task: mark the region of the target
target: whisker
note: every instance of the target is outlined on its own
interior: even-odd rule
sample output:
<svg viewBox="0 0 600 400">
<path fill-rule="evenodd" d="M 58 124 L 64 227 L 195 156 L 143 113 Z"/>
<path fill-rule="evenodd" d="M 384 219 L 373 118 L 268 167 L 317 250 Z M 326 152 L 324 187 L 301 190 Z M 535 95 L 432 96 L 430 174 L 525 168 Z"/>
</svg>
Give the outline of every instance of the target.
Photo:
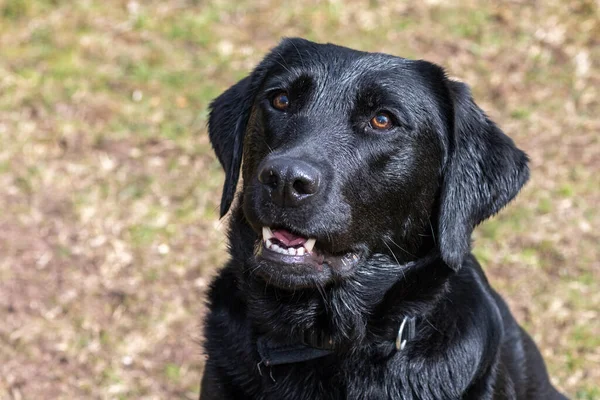
<svg viewBox="0 0 600 400">
<path fill-rule="evenodd" d="M 279 61 L 275 60 L 274 61 L 276 62 L 281 66 L 288 72 L 291 74 L 292 74 L 292 72 L 287 66 L 280 63 Z M 287 64 L 287 63 L 280 52 L 276 52 L 283 61 L 283 62 Z"/>
<path fill-rule="evenodd" d="M 401 273 L 402 271 L 403 279 L 407 279 L 406 278 L 404 270 L 399 262 L 391 248 L 388 245 L 385 241 L 383 242 L 390 251 L 397 264 L 400 268 Z"/>
<path fill-rule="evenodd" d="M 429 225 L 431 230 L 431 235 L 433 238 L 434 243 L 437 247 L 437 244 L 434 230 L 432 225 L 431 220 L 432 219 L 428 218 Z"/>
<path fill-rule="evenodd" d="M 321 282 L 317 281 L 315 281 L 317 288 L 317 289 L 321 296 L 323 300 L 324 305 L 326 310 L 329 309 L 329 305 L 327 301 L 325 290 Z"/>
<path fill-rule="evenodd" d="M 424 320 L 435 330 L 439 333 L 442 334 L 442 332 L 432 324 L 429 320 L 430 319 L 425 318 Z"/>
<path fill-rule="evenodd" d="M 268 148 L 270 153 L 273 153 L 274 151 L 269 145 L 267 141 L 266 142 L 266 138 L 262 137 L 264 138 L 262 138 L 265 144 Z"/>
<path fill-rule="evenodd" d="M 303 69 L 304 68 L 304 64 L 302 56 L 299 50 L 293 41 L 292 40 L 292 44 L 296 50 L 300 58 Z"/>
<path fill-rule="evenodd" d="M 417 257 L 415 255 L 406 250 L 400 246 L 390 238 L 389 240 L 396 246 L 401 250 L 408 254 L 409 255 L 413 257 Z M 390 250 L 391 252 L 391 249 Z"/>
</svg>

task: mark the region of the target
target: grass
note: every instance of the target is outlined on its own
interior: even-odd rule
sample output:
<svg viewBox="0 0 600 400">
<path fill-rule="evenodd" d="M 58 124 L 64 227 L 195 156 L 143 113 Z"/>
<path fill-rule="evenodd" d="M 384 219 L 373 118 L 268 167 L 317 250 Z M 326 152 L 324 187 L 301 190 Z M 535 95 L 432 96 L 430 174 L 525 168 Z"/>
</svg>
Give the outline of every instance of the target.
<svg viewBox="0 0 600 400">
<path fill-rule="evenodd" d="M 196 398 L 204 359 L 199 343 L 206 287 L 216 269 L 226 258 L 222 226 L 218 219 L 218 204 L 223 176 L 206 136 L 207 106 L 212 98 L 246 74 L 282 36 L 296 36 L 438 62 L 471 86 L 478 101 L 531 157 L 532 179 L 515 202 L 475 232 L 475 249 L 492 281 L 541 348 L 554 382 L 574 399 L 600 399 L 600 252 L 598 235 L 600 194 L 600 63 L 598 3 L 591 0 L 489 3 L 483 0 L 421 3 L 373 1 L 292 2 L 283 7 L 272 1 L 124 1 L 0 0 L 0 263 L 0 398 L 104 398 L 111 399 Z"/>
</svg>

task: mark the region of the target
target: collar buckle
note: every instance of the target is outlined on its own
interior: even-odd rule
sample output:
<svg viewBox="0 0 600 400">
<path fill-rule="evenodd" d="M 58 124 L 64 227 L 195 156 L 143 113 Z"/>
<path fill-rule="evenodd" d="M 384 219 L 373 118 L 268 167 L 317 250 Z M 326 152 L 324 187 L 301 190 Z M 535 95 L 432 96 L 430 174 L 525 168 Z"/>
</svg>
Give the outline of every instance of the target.
<svg viewBox="0 0 600 400">
<path fill-rule="evenodd" d="M 416 317 L 404 317 L 400 325 L 396 339 L 395 344 L 397 351 L 402 351 L 405 347 L 407 342 L 412 339 L 416 336 Z"/>
</svg>

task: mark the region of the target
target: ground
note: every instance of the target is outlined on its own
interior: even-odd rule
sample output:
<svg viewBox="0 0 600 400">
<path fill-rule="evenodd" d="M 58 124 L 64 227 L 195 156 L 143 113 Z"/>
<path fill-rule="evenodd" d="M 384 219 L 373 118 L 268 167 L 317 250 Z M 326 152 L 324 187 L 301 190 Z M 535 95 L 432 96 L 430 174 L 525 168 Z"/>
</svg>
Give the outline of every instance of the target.
<svg viewBox="0 0 600 400">
<path fill-rule="evenodd" d="M 210 100 L 246 74 L 282 36 L 296 36 L 436 62 L 446 67 L 449 74 L 470 84 L 478 103 L 531 157 L 532 179 L 515 202 L 475 232 L 475 249 L 493 284 L 508 301 L 517 318 L 539 344 L 555 384 L 575 399 L 600 399 L 600 35 L 600 3 L 593 0 L 498 1 L 472 0 L 449 2 L 434 0 L 418 2 L 365 0 L 343 2 L 251 0 L 192 1 L 56 0 L 0 0 L 0 321 L 0 399 L 132 399 L 197 398 L 204 359 L 200 344 L 205 290 L 213 274 L 227 258 L 218 207 L 223 174 L 210 148 L 206 130 L 207 106 Z"/>
</svg>

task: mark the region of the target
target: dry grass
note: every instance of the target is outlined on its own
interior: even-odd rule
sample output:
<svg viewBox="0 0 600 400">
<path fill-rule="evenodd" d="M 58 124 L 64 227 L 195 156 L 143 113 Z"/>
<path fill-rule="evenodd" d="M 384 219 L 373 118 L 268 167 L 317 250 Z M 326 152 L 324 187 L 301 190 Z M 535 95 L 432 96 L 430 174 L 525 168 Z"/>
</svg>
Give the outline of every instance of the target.
<svg viewBox="0 0 600 400">
<path fill-rule="evenodd" d="M 72 398 L 196 398 L 203 360 L 199 343 L 204 291 L 212 273 L 226 258 L 217 210 L 222 174 L 211 152 L 205 129 L 207 102 L 247 72 L 281 36 L 300 36 L 364 49 L 432 60 L 446 66 L 451 74 L 470 83 L 479 102 L 532 158 L 533 178 L 518 200 L 498 217 L 477 229 L 477 252 L 493 282 L 540 345 L 556 384 L 576 399 L 600 399 L 600 215 L 600 10 L 598 1 L 461 1 L 452 3 L 430 0 L 421 3 L 394 1 L 296 1 L 283 8 L 276 1 L 122 1 L 0 0 L 0 320 L 0 398 L 25 399 Z"/>
</svg>

